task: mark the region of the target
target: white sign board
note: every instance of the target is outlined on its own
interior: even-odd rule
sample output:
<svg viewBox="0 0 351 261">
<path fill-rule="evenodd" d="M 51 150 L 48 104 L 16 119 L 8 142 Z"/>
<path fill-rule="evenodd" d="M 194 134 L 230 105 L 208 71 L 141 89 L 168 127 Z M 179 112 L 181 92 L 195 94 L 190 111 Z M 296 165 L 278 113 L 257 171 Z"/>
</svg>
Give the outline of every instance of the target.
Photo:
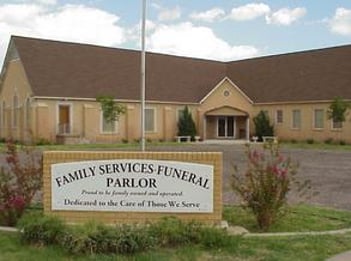
<svg viewBox="0 0 351 261">
<path fill-rule="evenodd" d="M 51 164 L 52 210 L 97 211 L 113 211 L 146 212 L 209 213 L 213 212 L 213 174 L 214 170 L 212 165 L 162 160 L 125 159 L 120 160 L 81 161 L 78 162 Z"/>
</svg>

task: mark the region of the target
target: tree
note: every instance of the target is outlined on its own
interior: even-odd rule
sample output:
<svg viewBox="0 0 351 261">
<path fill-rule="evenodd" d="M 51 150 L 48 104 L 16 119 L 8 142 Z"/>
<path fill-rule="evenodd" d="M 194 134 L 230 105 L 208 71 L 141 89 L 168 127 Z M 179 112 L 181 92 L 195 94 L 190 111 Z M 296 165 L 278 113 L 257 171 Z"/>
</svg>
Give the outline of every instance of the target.
<svg viewBox="0 0 351 261">
<path fill-rule="evenodd" d="M 259 139 L 261 142 L 263 136 L 274 136 L 274 126 L 270 124 L 270 121 L 268 116 L 265 112 L 261 110 L 256 117 L 253 118 L 253 122 L 254 120 L 256 134 L 255 134 Z"/>
<path fill-rule="evenodd" d="M 191 137 L 193 140 L 196 135 L 196 128 L 195 123 L 189 110 L 187 106 L 186 105 L 180 116 L 178 123 L 178 136 L 191 136 Z"/>
<path fill-rule="evenodd" d="M 113 96 L 105 95 L 101 95 L 96 98 L 96 102 L 97 100 L 101 105 L 102 110 L 103 112 L 103 116 L 106 121 L 106 122 L 110 123 L 118 120 L 120 115 L 124 114 L 126 111 L 126 107 L 114 101 L 114 100 Z"/>
<path fill-rule="evenodd" d="M 327 110 L 328 118 L 333 120 L 334 123 L 340 123 L 342 126 L 342 123 L 346 121 L 347 111 L 350 107 L 350 103 L 346 102 L 340 97 L 335 97 L 329 107 L 328 112 Z"/>
</svg>

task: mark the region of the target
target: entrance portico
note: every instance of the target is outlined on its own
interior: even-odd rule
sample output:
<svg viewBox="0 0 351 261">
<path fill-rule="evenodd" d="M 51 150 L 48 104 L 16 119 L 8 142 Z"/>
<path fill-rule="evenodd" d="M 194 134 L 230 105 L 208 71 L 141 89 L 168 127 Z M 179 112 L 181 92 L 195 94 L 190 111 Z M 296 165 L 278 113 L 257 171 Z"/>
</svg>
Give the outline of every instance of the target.
<svg viewBox="0 0 351 261">
<path fill-rule="evenodd" d="M 204 139 L 242 139 L 249 140 L 249 115 L 245 112 L 229 106 L 224 106 L 210 110 L 205 113 L 204 122 Z"/>
</svg>

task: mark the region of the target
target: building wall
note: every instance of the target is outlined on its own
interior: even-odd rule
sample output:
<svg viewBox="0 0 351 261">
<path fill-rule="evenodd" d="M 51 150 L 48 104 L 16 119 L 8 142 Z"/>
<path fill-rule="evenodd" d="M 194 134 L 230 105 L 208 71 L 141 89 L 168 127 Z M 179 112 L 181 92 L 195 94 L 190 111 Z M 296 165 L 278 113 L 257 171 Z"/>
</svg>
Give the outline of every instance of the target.
<svg viewBox="0 0 351 261">
<path fill-rule="evenodd" d="M 351 115 L 348 115 L 341 129 L 334 129 L 332 126 L 332 120 L 328 119 L 327 112 L 331 102 L 321 102 L 319 103 L 304 103 L 288 104 L 256 105 L 255 108 L 254 115 L 257 115 L 260 110 L 267 111 L 271 122 L 274 124 L 275 134 L 281 140 L 301 140 L 306 141 L 307 139 L 311 139 L 322 142 L 328 139 L 339 140 L 345 141 L 351 143 Z M 314 128 L 314 110 L 323 110 L 323 128 Z M 292 124 L 293 118 L 293 110 L 300 110 L 301 116 L 301 128 L 293 128 Z M 277 123 L 276 116 L 277 110 L 282 110 L 283 114 L 283 123 Z"/>
<path fill-rule="evenodd" d="M 22 140 L 27 139 L 30 135 L 31 130 L 33 126 L 29 119 L 31 119 L 34 113 L 30 98 L 32 93 L 29 83 L 24 72 L 24 69 L 19 59 L 16 59 L 9 61 L 1 83 L 0 102 L 0 137 L 2 138 L 11 137 L 17 140 Z M 14 97 L 17 97 L 17 105 L 15 104 Z"/>
<path fill-rule="evenodd" d="M 0 103 L 0 138 L 12 137 L 17 140 L 26 140 L 30 139 L 39 140 L 43 139 L 55 142 L 57 138 L 58 128 L 58 109 L 60 104 L 71 106 L 71 115 L 72 125 L 71 134 L 76 142 L 110 142 L 135 141 L 140 138 L 140 104 L 136 102 L 123 103 L 126 107 L 126 114 L 122 115 L 117 124 L 117 131 L 113 133 L 101 133 L 101 113 L 100 104 L 92 100 L 83 99 L 57 98 L 45 99 L 33 96 L 31 88 L 20 60 L 14 57 L 13 61 L 9 61 L 1 82 Z M 327 110 L 331 102 L 283 104 L 253 104 L 229 79 L 223 79 L 200 104 L 188 104 L 189 109 L 197 126 L 197 135 L 203 138 L 216 138 L 216 121 L 215 117 L 205 115 L 212 110 L 223 108 L 227 106 L 247 114 L 250 119 L 250 136 L 254 135 L 254 125 L 252 119 L 261 110 L 265 110 L 274 124 L 276 135 L 280 140 L 303 140 L 312 139 L 316 141 L 324 141 L 328 139 L 341 140 L 351 143 L 351 118 L 349 114 L 346 121 L 341 129 L 333 129 L 331 120 L 327 119 Z M 178 131 L 177 124 L 180 110 L 184 109 L 185 104 L 157 102 L 146 103 L 146 108 L 153 109 L 155 113 L 155 129 L 146 133 L 146 139 L 161 141 L 169 141 L 174 139 Z M 323 128 L 316 129 L 313 125 L 314 119 L 314 112 L 317 108 L 324 110 Z M 301 128 L 297 129 L 292 128 L 292 110 L 301 110 Z M 245 116 L 239 116 L 237 120 L 236 138 L 242 138 L 240 131 L 246 128 Z M 283 123 L 276 123 L 277 110 L 281 110 L 283 114 Z M 17 107 L 14 103 L 15 94 L 17 98 Z"/>
</svg>

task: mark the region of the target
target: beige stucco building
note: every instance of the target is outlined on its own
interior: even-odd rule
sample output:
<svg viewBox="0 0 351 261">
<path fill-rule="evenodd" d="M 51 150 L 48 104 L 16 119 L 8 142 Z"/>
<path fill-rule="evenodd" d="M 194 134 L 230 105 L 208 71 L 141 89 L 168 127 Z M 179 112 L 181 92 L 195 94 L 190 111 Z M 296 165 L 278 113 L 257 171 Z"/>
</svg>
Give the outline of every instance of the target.
<svg viewBox="0 0 351 261">
<path fill-rule="evenodd" d="M 341 126 L 327 118 L 327 110 L 334 97 L 338 96 L 346 100 L 351 100 L 351 45 L 318 50 L 229 62 L 220 62 L 151 53 L 146 54 L 146 138 L 152 140 L 173 140 L 177 134 L 177 124 L 180 112 L 187 105 L 191 112 L 201 139 L 250 139 L 255 132 L 252 120 L 260 110 L 266 111 L 274 125 L 276 137 L 287 140 L 301 140 L 312 139 L 322 141 L 330 138 L 351 142 L 351 128 L 350 115 Z M 10 41 L 0 79 L 0 138 L 12 137 L 18 140 L 25 140 L 30 138 L 48 140 L 54 142 L 111 142 L 132 141 L 140 139 L 140 52 L 136 51 L 13 36 Z M 97 95 L 113 95 L 118 102 L 126 106 L 126 112 L 113 126 L 104 121 L 100 105 L 96 100 Z"/>
</svg>

